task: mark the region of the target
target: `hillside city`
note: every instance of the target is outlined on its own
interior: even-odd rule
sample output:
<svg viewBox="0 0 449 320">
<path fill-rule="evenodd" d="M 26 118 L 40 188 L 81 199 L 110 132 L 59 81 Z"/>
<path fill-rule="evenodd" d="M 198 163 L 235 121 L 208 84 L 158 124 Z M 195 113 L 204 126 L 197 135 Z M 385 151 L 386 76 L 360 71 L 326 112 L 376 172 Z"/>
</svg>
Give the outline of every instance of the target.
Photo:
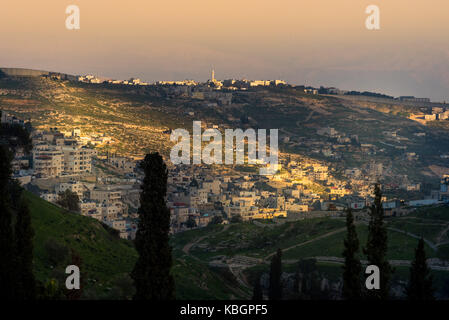
<svg viewBox="0 0 449 320">
<path fill-rule="evenodd" d="M 194 228 L 204 227 L 211 223 L 228 223 L 234 221 L 283 217 L 293 220 L 327 216 L 341 216 L 343 210 L 349 207 L 356 210 L 364 209 L 372 203 L 372 187 L 386 173 L 383 164 L 372 161 L 367 167 L 345 169 L 342 177 L 336 178 L 333 170 L 325 163 L 302 156 L 282 153 L 279 161 L 277 173 L 271 176 L 259 176 L 257 168 L 245 166 L 173 165 L 167 160 L 169 172 L 167 204 L 171 213 L 171 232 L 175 233 Z M 32 157 L 17 151 L 13 163 L 14 176 L 21 184 L 47 201 L 57 203 L 62 194 L 68 189 L 79 197 L 79 213 L 101 221 L 118 231 L 123 239 L 134 239 L 137 227 L 137 212 L 142 174 L 138 166 L 139 160 L 115 154 L 99 153 L 97 147 L 111 142 L 113 138 L 99 135 L 86 135 L 79 129 L 65 131 L 54 128 L 43 130 L 32 128 L 31 135 L 33 143 Z M 439 189 L 418 200 L 412 200 L 383 197 L 386 215 L 404 215 L 419 206 L 443 203 L 449 200 L 449 175 L 442 175 Z M 317 130 L 318 135 L 336 138 L 339 143 L 349 143 L 358 137 L 346 137 L 330 127 Z M 2 111 L 1 123 L 32 127 L 27 121 Z M 420 184 L 406 183 L 397 186 L 405 191 L 420 191 Z M 361 144 L 361 149 L 372 150 L 373 146 Z M 406 154 L 413 159 L 416 154 Z M 391 137 L 399 138 L 392 132 Z M 270 81 L 259 85 L 269 85 Z"/>
<path fill-rule="evenodd" d="M 47 0 L 43 3 L 14 1 L 2 6 L 0 23 L 3 37 L 0 64 L 0 301 L 22 301 L 46 315 L 57 314 L 55 301 L 86 301 L 113 306 L 96 308 L 103 318 L 106 312 L 129 314 L 141 305 L 146 315 L 159 314 L 168 319 L 225 318 L 279 318 L 280 313 L 303 315 L 308 307 L 313 315 L 330 314 L 387 316 L 380 304 L 404 312 L 429 311 L 449 300 L 449 48 L 448 1 L 314 1 L 202 2 L 170 1 L 70 1 Z M 69 313 L 93 315 L 76 306 Z M 132 308 L 122 308 L 120 301 L 128 301 Z"/>
<path fill-rule="evenodd" d="M 402 299 L 406 294 L 406 274 L 419 238 L 423 237 L 429 267 L 436 276 L 437 298 L 446 298 L 449 293 L 449 283 L 446 276 L 449 266 L 447 207 L 449 203 L 449 140 L 447 136 L 449 106 L 445 103 L 409 96 L 394 97 L 371 92 L 347 91 L 333 88 L 293 85 L 281 80 L 217 80 L 213 70 L 209 80 L 202 82 L 192 80 L 144 82 L 134 77 L 126 81 L 24 69 L 0 68 L 0 95 L 1 127 L 14 155 L 12 163 L 13 181 L 21 184 L 35 220 L 37 250 L 44 253 L 37 256 L 35 267 L 41 280 L 57 277 L 63 266 L 52 258 L 53 252 L 75 247 L 87 262 L 89 289 L 84 295 L 90 299 L 117 297 L 128 299 L 131 294 L 123 291 L 131 281 L 128 275 L 136 259 L 135 242 L 142 216 L 140 198 L 147 173 L 141 166 L 146 155 L 158 151 L 167 167 L 167 191 L 165 202 L 170 215 L 169 232 L 177 294 L 182 299 L 249 299 L 257 278 L 266 299 L 270 285 L 269 264 L 282 249 L 283 281 L 287 299 L 297 296 L 298 291 L 310 298 L 311 288 L 299 288 L 298 272 L 304 277 L 317 276 L 319 294 L 312 299 L 341 299 L 343 282 L 341 276 L 346 219 L 350 208 L 362 247 L 367 240 L 372 206 L 381 201 L 388 235 L 388 261 L 399 270 L 392 283 L 391 296 Z M 259 158 L 250 164 L 250 147 L 259 146 L 261 140 L 250 139 L 250 131 L 277 129 L 279 157 L 273 174 L 261 175 L 266 164 Z M 237 142 L 231 147 L 236 158 L 243 157 L 244 163 L 206 164 L 204 151 L 208 144 L 205 131 L 212 129 L 226 139 L 226 130 L 232 130 Z M 172 159 L 178 128 L 188 134 L 190 154 L 195 154 L 195 129 L 201 129 L 200 164 L 173 164 Z M 237 130 L 242 130 L 244 148 L 239 147 Z M 381 186 L 382 197 L 375 198 L 377 183 Z M 266 144 L 271 157 L 272 139 L 270 134 Z M 222 156 L 229 146 L 222 142 Z M 369 261 L 363 255 L 360 262 L 364 265 Z M 30 133 L 30 140 L 24 138 L 24 131 Z"/>
</svg>

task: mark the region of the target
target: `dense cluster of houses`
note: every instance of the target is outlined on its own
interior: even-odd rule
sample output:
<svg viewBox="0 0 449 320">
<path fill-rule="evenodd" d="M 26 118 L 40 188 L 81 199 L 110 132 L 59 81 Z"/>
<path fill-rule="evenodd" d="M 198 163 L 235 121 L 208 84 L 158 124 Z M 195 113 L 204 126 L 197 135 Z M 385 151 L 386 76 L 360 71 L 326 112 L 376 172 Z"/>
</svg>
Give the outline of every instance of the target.
<svg viewBox="0 0 449 320">
<path fill-rule="evenodd" d="M 449 110 L 448 108 L 440 107 L 434 107 L 430 108 L 426 108 L 421 112 L 415 113 L 411 113 L 409 116 L 410 119 L 418 122 L 424 125 L 426 125 L 428 121 L 448 120 L 449 118 Z"/>
<path fill-rule="evenodd" d="M 244 221 L 256 219 L 271 219 L 275 217 L 285 217 L 295 219 L 334 215 L 340 215 L 344 209 L 364 210 L 373 203 L 373 187 L 383 172 L 383 165 L 372 162 L 364 171 L 357 168 L 346 170 L 344 174 L 348 177 L 344 182 L 333 177 L 331 171 L 326 165 L 310 160 L 301 160 L 281 159 L 277 173 L 271 176 L 225 171 L 205 165 L 187 166 L 178 166 L 171 169 L 169 179 L 169 189 L 167 203 L 171 211 L 172 231 L 177 232 L 190 228 L 206 226 L 217 217 L 227 223 L 237 217 Z M 449 175 L 442 177 L 440 190 L 435 190 L 423 199 L 407 201 L 383 198 L 383 204 L 387 215 L 401 215 L 410 211 L 410 207 L 447 203 L 449 199 Z M 419 184 L 408 185 L 410 191 L 419 191 Z"/>
<path fill-rule="evenodd" d="M 130 207 L 135 211 L 138 206 L 139 182 L 134 178 L 125 179 L 123 184 L 110 184 L 98 183 L 93 167 L 93 159 L 98 159 L 96 149 L 87 147 L 81 140 L 79 132 L 75 129 L 68 135 L 61 132 L 52 127 L 49 131 L 32 129 L 30 134 L 33 146 L 31 154 L 27 154 L 22 150 L 16 150 L 15 157 L 12 163 L 14 177 L 23 185 L 38 193 L 40 197 L 56 204 L 61 194 L 68 190 L 76 194 L 79 199 L 80 214 L 97 219 L 117 230 L 122 238 L 131 238 L 135 237 L 136 225 L 135 221 L 136 215 L 128 212 Z M 121 157 L 109 156 L 104 160 L 105 164 L 125 175 L 134 172 L 135 161 Z M 25 126 L 26 122 L 2 111 L 1 123 Z"/>
<path fill-rule="evenodd" d="M 197 165 L 193 167 L 189 166 L 179 166 L 172 168 L 169 180 L 168 204 L 172 213 L 172 227 L 174 232 L 185 229 L 188 221 L 191 220 L 195 226 L 203 226 L 209 224 L 217 215 L 225 221 L 231 221 L 236 217 L 244 221 L 256 219 L 270 219 L 276 217 L 287 217 L 288 213 L 301 217 L 301 213 L 308 213 L 312 211 L 329 211 L 329 196 L 336 198 L 351 194 L 345 184 L 334 179 L 329 174 L 327 166 L 311 161 L 294 161 L 286 160 L 281 160 L 276 174 L 271 176 L 258 175 L 257 170 L 252 174 L 244 172 L 233 171 L 223 172 L 217 168 L 213 169 L 209 166 Z M 327 192 L 321 187 L 323 183 L 329 184 Z"/>
<path fill-rule="evenodd" d="M 258 165 L 246 166 L 243 170 L 233 166 L 183 165 L 173 166 L 168 161 L 169 169 L 167 204 L 171 214 L 171 232 L 178 232 L 191 228 L 206 226 L 210 223 L 228 223 L 236 219 L 246 221 L 256 219 L 270 219 L 277 217 L 303 218 L 326 215 L 338 215 L 347 207 L 357 210 L 365 208 L 372 202 L 373 185 L 386 173 L 383 164 L 373 161 L 365 167 L 343 170 L 343 178 L 335 179 L 333 170 L 323 162 L 302 157 L 281 156 L 275 175 L 259 175 Z M 134 160 L 112 154 L 98 155 L 95 149 L 87 146 L 81 139 L 81 133 L 77 130 L 63 133 L 52 127 L 49 131 L 31 130 L 33 144 L 32 155 L 26 155 L 19 149 L 13 162 L 14 175 L 22 184 L 27 185 L 43 199 L 56 203 L 62 193 L 68 190 L 78 195 L 80 214 L 99 220 L 117 230 L 122 238 L 134 238 L 137 227 L 140 187 L 142 173 Z M 405 203 L 397 199 L 384 199 L 384 207 L 389 214 L 396 214 L 404 205 L 415 206 L 443 203 L 449 199 L 449 176 L 443 176 L 440 190 L 433 191 L 430 197 Z M 320 128 L 316 134 L 336 138 L 345 138 L 332 128 Z M 25 126 L 25 122 L 2 112 L 2 123 L 18 124 Z M 408 191 L 419 191 L 420 184 L 408 184 L 403 187 Z M 96 167 L 101 167 L 110 173 L 106 176 L 99 176 Z"/>
</svg>

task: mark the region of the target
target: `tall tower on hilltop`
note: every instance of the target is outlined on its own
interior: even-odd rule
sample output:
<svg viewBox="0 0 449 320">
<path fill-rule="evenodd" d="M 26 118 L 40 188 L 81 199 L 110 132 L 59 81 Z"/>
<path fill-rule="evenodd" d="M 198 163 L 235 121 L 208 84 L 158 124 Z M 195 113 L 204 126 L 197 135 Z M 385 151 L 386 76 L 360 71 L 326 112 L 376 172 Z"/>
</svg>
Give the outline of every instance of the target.
<svg viewBox="0 0 449 320">
<path fill-rule="evenodd" d="M 215 73 L 214 69 L 212 69 L 211 76 L 211 82 L 215 82 Z"/>
</svg>

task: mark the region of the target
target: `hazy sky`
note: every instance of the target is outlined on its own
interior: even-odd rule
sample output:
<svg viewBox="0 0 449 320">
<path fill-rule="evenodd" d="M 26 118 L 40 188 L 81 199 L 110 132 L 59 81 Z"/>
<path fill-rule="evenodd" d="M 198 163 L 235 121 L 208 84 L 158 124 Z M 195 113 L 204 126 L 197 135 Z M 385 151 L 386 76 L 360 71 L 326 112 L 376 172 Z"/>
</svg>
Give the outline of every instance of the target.
<svg viewBox="0 0 449 320">
<path fill-rule="evenodd" d="M 210 68 L 215 67 L 217 78 L 280 79 L 296 84 L 335 86 L 344 89 L 367 90 L 378 91 L 394 95 L 410 95 L 429 97 L 435 100 L 449 100 L 449 1 L 445 0 L 275 0 L 230 0 L 226 1 L 208 0 L 129 0 L 125 1 L 107 0 L 16 0 L 2 2 L 0 6 L 0 67 L 21 67 L 80 74 L 92 73 L 101 76 L 122 79 L 137 77 L 147 81 L 192 79 L 203 80 L 210 78 Z M 380 7 L 380 31 L 370 31 L 365 28 L 366 7 L 372 3 Z M 80 30 L 66 30 L 66 7 L 72 3 L 80 7 Z"/>
</svg>

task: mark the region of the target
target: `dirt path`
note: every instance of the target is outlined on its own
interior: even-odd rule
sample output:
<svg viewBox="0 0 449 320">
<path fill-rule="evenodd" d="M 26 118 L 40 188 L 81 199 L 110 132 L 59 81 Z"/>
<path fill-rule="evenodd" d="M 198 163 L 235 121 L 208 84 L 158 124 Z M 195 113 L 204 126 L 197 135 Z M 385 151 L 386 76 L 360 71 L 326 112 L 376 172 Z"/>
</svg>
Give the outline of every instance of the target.
<svg viewBox="0 0 449 320">
<path fill-rule="evenodd" d="M 407 235 L 416 239 L 421 239 L 421 236 L 399 229 L 391 227 L 387 227 L 387 229 L 393 231 Z M 437 246 L 432 242 L 424 238 L 423 238 L 425 243 L 432 249 L 435 251 L 437 251 Z"/>
<path fill-rule="evenodd" d="M 449 230 L 449 224 L 448 224 L 445 229 L 442 230 L 439 234 L 436 240 L 437 240 L 436 242 L 436 246 L 443 245 L 441 244 L 446 243 L 441 241 L 443 240 L 442 239 Z M 447 243 L 447 241 L 445 242 Z"/>
<path fill-rule="evenodd" d="M 248 283 L 248 281 L 244 273 L 245 269 L 251 267 L 251 265 L 245 266 L 240 266 L 236 268 L 228 263 L 229 269 L 239 283 L 239 284 L 248 289 L 251 289 L 252 285 Z M 283 252 L 302 246 L 306 245 L 339 233 L 346 231 L 346 227 L 343 227 L 321 235 L 315 238 L 289 247 L 282 249 Z M 198 260 L 196 257 L 190 254 L 190 249 L 196 244 L 210 236 L 211 235 L 206 235 L 193 240 L 183 247 L 182 251 L 186 254 Z M 328 262 L 343 263 L 343 258 L 335 257 L 314 257 L 319 261 Z M 389 230 L 405 234 L 411 237 L 419 239 L 419 236 L 403 230 L 389 227 L 387 227 Z M 389 262 L 393 265 L 409 265 L 411 261 L 405 260 L 392 260 Z M 424 240 L 435 252 L 437 249 L 437 245 L 443 244 L 441 243 L 435 244 L 425 238 Z M 264 262 L 268 264 L 269 260 L 276 252 L 272 252 L 263 258 Z M 449 223 L 448 225 L 440 234 L 439 241 L 446 232 L 449 231 Z M 289 259 L 282 261 L 286 263 L 295 263 L 299 260 Z M 216 234 L 224 232 L 229 228 L 229 225 L 225 225 L 223 229 Z M 363 221 L 360 221 L 355 224 L 367 224 Z M 246 296 L 248 295 L 241 290 L 239 290 L 241 294 Z M 434 269 L 441 268 L 436 266 L 434 267 L 430 266 Z M 449 272 L 449 267 L 447 267 L 447 268 Z"/>
<path fill-rule="evenodd" d="M 198 260 L 199 259 L 193 256 L 189 253 L 192 246 L 200 242 L 204 239 L 211 235 L 206 235 L 201 237 L 200 237 L 188 243 L 184 246 L 182 250 L 185 254 L 189 255 Z M 229 225 L 225 225 L 222 230 L 214 234 L 216 235 L 226 231 L 229 227 Z"/>
<path fill-rule="evenodd" d="M 228 265 L 230 271 L 233 275 L 239 284 L 247 289 L 251 290 L 252 287 L 247 283 L 247 279 L 246 278 L 243 274 L 242 271 L 246 268 L 234 268 L 232 265 Z M 251 296 L 242 290 L 240 290 L 241 294 L 248 298 L 248 299 L 252 297 Z"/>
<path fill-rule="evenodd" d="M 316 111 L 312 110 L 304 121 L 305 122 L 307 123 L 311 118 L 312 116 L 315 112 Z M 298 123 L 297 121 L 297 126 L 299 126 Z"/>
<path fill-rule="evenodd" d="M 234 276 L 239 283 L 239 284 L 248 289 L 252 288 L 248 285 L 246 277 L 241 273 L 241 269 L 236 270 L 230 265 L 228 265 L 229 269 L 229 270 Z M 182 250 L 183 252 L 196 260 L 200 261 L 200 259 L 190 254 L 190 249 L 196 244 L 200 242 L 206 238 L 210 236 L 211 235 L 205 235 L 203 236 L 198 238 L 188 243 L 184 246 Z M 250 299 L 251 297 L 248 293 L 244 291 L 239 288 L 230 288 L 228 285 L 228 288 L 234 291 L 237 291 L 240 295 L 241 296 Z M 226 231 L 231 226 L 229 225 L 225 225 L 222 230 L 214 234 L 215 235 L 219 234 Z"/>
<path fill-rule="evenodd" d="M 191 247 L 195 244 L 201 241 L 208 236 L 206 235 L 204 236 L 203 236 L 194 240 L 194 241 L 188 243 L 184 246 L 182 250 L 185 254 L 190 255 L 189 250 L 190 252 Z"/>
<path fill-rule="evenodd" d="M 446 220 L 437 219 L 423 218 L 407 216 L 403 216 L 405 217 L 401 217 L 401 220 L 416 220 L 418 219 L 427 221 L 432 222 L 434 222 L 436 225 L 441 224 L 439 225 L 444 225 L 448 224 L 448 221 Z"/>
<path fill-rule="evenodd" d="M 341 232 L 346 231 L 346 227 L 344 227 L 339 229 L 338 229 L 319 236 L 315 238 L 298 244 L 282 249 L 282 252 L 284 252 L 293 248 L 299 247 L 304 245 L 312 243 L 316 241 L 330 236 Z M 272 252 L 265 257 L 264 260 L 268 260 L 271 257 L 276 254 L 276 252 Z"/>
<path fill-rule="evenodd" d="M 344 258 L 339 257 L 327 256 L 318 256 L 314 257 L 308 257 L 304 259 L 314 259 L 318 261 L 319 262 L 329 262 L 343 265 L 344 263 Z M 410 266 L 412 261 L 408 260 L 389 260 L 389 263 L 393 266 Z M 449 267 L 447 266 L 442 266 L 438 264 L 433 263 L 429 263 L 429 266 L 432 270 L 449 271 Z M 287 260 L 283 260 L 282 259 L 283 263 L 292 264 L 296 263 L 300 260 L 298 259 L 285 259 Z M 361 260 L 362 265 L 367 265 L 369 261 L 365 260 Z"/>
</svg>

